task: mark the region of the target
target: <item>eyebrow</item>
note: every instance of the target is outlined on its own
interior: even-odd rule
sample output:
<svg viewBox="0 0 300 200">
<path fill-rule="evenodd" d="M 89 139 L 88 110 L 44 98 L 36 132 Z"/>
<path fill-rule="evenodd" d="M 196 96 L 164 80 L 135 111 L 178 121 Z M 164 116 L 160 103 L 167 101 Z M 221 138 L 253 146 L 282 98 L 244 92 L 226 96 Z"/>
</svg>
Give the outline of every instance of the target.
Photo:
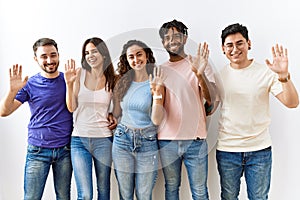
<svg viewBox="0 0 300 200">
<path fill-rule="evenodd" d="M 50 55 L 58 55 L 58 53 L 56 52 L 51 52 Z M 47 53 L 44 53 L 39 56 L 47 56 Z"/>
<path fill-rule="evenodd" d="M 225 43 L 224 45 L 231 44 L 235 43 L 234 42 L 227 42 L 229 43 Z M 235 42 L 236 43 L 243 42 L 243 41 L 242 39 Z"/>
<path fill-rule="evenodd" d="M 127 54 L 127 56 L 129 56 L 137 54 L 142 52 L 143 50 L 142 49 L 140 50 L 136 51 L 138 52 L 132 53 Z"/>
</svg>

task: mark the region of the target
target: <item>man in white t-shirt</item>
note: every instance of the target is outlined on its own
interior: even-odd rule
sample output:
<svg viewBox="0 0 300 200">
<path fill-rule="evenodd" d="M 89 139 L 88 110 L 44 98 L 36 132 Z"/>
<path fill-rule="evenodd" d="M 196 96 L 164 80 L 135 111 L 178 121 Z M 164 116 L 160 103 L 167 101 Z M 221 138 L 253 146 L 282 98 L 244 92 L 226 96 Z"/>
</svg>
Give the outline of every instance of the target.
<svg viewBox="0 0 300 200">
<path fill-rule="evenodd" d="M 272 48 L 273 62 L 266 60 L 266 65 L 260 64 L 248 58 L 248 52 L 251 48 L 251 42 L 248 37 L 248 31 L 246 27 L 240 24 L 233 24 L 226 27 L 222 32 L 222 50 L 230 62 L 220 72 L 220 78 L 222 85 L 219 85 L 220 97 L 221 103 L 219 125 L 219 131 L 216 156 L 221 185 L 221 200 L 234 200 L 238 199 L 240 188 L 240 178 L 244 175 L 246 180 L 248 196 L 249 200 L 263 200 L 268 199 L 268 193 L 270 188 L 271 168 L 272 162 L 271 139 L 269 132 L 270 117 L 269 108 L 269 92 L 273 95 L 286 106 L 290 108 L 294 108 L 298 106 L 299 101 L 297 92 L 290 78 L 290 74 L 288 70 L 288 63 L 287 50 L 277 44 Z"/>
<path fill-rule="evenodd" d="M 165 180 L 165 200 L 179 200 L 179 189 L 181 182 L 181 174 L 182 164 L 184 163 L 188 176 L 193 200 L 208 200 L 207 178 L 208 164 L 208 154 L 206 138 L 207 134 L 206 127 L 206 111 L 203 102 L 206 101 L 208 106 L 213 105 L 214 98 L 212 89 L 215 81 L 212 69 L 208 63 L 208 55 L 209 53 L 207 44 L 199 45 L 197 55 L 193 58 L 185 53 L 184 47 L 188 38 L 187 28 L 183 23 L 175 20 L 162 24 L 159 32 L 164 47 L 169 55 L 169 60 L 162 64 L 161 67 L 166 77 L 164 84 L 166 88 L 164 106 L 165 112 L 164 119 L 159 128 L 158 135 L 158 141 L 162 166 Z"/>
</svg>

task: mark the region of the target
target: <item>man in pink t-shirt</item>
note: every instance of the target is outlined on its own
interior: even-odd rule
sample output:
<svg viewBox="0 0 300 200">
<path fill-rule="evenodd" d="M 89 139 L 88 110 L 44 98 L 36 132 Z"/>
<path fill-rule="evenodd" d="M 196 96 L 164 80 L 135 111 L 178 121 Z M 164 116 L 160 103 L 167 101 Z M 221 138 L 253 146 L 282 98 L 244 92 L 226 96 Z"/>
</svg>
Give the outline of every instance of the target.
<svg viewBox="0 0 300 200">
<path fill-rule="evenodd" d="M 159 31 L 163 46 L 169 54 L 169 60 L 161 66 L 166 78 L 164 82 L 166 90 L 164 106 L 165 112 L 163 123 L 160 125 L 158 133 L 161 160 L 165 181 L 165 199 L 170 200 L 175 200 L 179 199 L 179 188 L 181 181 L 181 175 L 182 161 L 186 167 L 193 199 L 199 199 L 203 200 L 208 199 L 207 180 L 207 172 L 208 168 L 207 155 L 207 145 L 206 138 L 207 134 L 206 127 L 206 112 L 204 106 L 205 101 L 207 109 L 212 110 L 213 100 L 214 76 L 208 61 L 209 50 L 207 44 L 199 44 L 197 55 L 193 58 L 185 53 L 184 49 L 187 39 L 187 27 L 181 22 L 174 20 L 173 21 L 164 23 Z"/>
</svg>

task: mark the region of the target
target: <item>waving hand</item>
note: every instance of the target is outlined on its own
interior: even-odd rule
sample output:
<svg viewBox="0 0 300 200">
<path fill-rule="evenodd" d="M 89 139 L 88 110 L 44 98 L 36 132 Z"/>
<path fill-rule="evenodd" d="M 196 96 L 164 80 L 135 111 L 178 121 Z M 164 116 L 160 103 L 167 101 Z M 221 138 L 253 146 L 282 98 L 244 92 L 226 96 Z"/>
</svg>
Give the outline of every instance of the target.
<svg viewBox="0 0 300 200">
<path fill-rule="evenodd" d="M 208 45 L 205 41 L 202 47 L 201 43 L 199 44 L 196 56 L 194 60 L 190 54 L 189 56 L 189 60 L 192 70 L 195 74 L 198 77 L 203 74 L 206 67 L 208 63 L 209 52 Z"/>
</svg>

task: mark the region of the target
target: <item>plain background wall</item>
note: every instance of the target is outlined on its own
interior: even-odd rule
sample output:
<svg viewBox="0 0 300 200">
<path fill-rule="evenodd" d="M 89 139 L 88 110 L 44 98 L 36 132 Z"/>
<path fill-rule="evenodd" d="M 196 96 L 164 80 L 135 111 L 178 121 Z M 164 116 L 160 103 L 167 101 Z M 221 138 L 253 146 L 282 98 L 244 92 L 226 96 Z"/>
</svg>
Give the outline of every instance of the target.
<svg viewBox="0 0 300 200">
<path fill-rule="evenodd" d="M 300 70 L 299 49 L 300 45 L 299 8 L 297 1 L 287 0 L 283 1 L 279 0 L 234 0 L 222 1 L 218 0 L 202 1 L 155 0 L 147 1 L 128 0 L 124 1 L 119 0 L 88 0 L 84 1 L 74 0 L 25 0 L 0 0 L 0 98 L 4 96 L 8 89 L 9 81 L 8 70 L 13 64 L 18 63 L 23 65 L 24 75 L 32 75 L 41 71 L 33 59 L 32 45 L 38 38 L 47 37 L 55 39 L 58 44 L 61 64 L 59 70 L 64 72 L 64 64 L 68 58 L 73 58 L 79 63 L 81 56 L 81 46 L 86 39 L 93 36 L 100 37 L 106 41 L 110 50 L 113 61 L 117 60 L 123 44 L 129 39 L 141 39 L 154 49 L 159 64 L 168 58 L 162 47 L 158 33 L 158 28 L 165 22 L 175 18 L 185 23 L 188 27 L 189 37 L 191 41 L 187 51 L 192 54 L 197 51 L 193 42 L 208 42 L 210 50 L 210 59 L 217 72 L 227 61 L 221 50 L 221 42 L 220 38 L 221 30 L 230 24 L 238 22 L 248 26 L 252 47 L 249 55 L 261 63 L 267 58 L 272 59 L 271 46 L 278 42 L 288 48 L 291 77 L 297 89 L 300 89 Z M 269 197 L 273 200 L 287 199 L 292 200 L 299 198 L 299 185 L 300 173 L 298 167 L 300 163 L 298 155 L 299 133 L 298 127 L 300 114 L 298 109 L 287 109 L 272 97 L 271 102 L 271 108 L 272 122 L 270 128 L 273 140 L 273 164 L 271 190 Z M 0 200 L 23 199 L 23 175 L 27 141 L 27 126 L 30 115 L 27 103 L 10 116 L 5 118 L 0 118 L 0 156 L 1 160 L 0 169 Z M 210 119 L 209 128 L 209 175 L 208 184 L 211 200 L 219 199 L 220 190 L 218 173 L 216 169 L 215 154 L 216 131 L 218 112 Z M 160 171 L 157 183 L 154 190 L 153 199 L 158 200 L 163 199 L 164 185 L 163 177 Z M 183 200 L 191 199 L 185 170 L 183 170 L 183 177 L 181 191 L 181 196 Z M 50 173 L 44 195 L 45 200 L 55 199 L 52 178 Z M 114 175 L 112 175 L 112 199 L 117 199 L 117 187 Z M 246 200 L 245 187 L 243 182 L 240 197 L 241 200 Z M 76 187 L 73 179 L 72 190 L 72 199 L 76 199 Z"/>
</svg>

